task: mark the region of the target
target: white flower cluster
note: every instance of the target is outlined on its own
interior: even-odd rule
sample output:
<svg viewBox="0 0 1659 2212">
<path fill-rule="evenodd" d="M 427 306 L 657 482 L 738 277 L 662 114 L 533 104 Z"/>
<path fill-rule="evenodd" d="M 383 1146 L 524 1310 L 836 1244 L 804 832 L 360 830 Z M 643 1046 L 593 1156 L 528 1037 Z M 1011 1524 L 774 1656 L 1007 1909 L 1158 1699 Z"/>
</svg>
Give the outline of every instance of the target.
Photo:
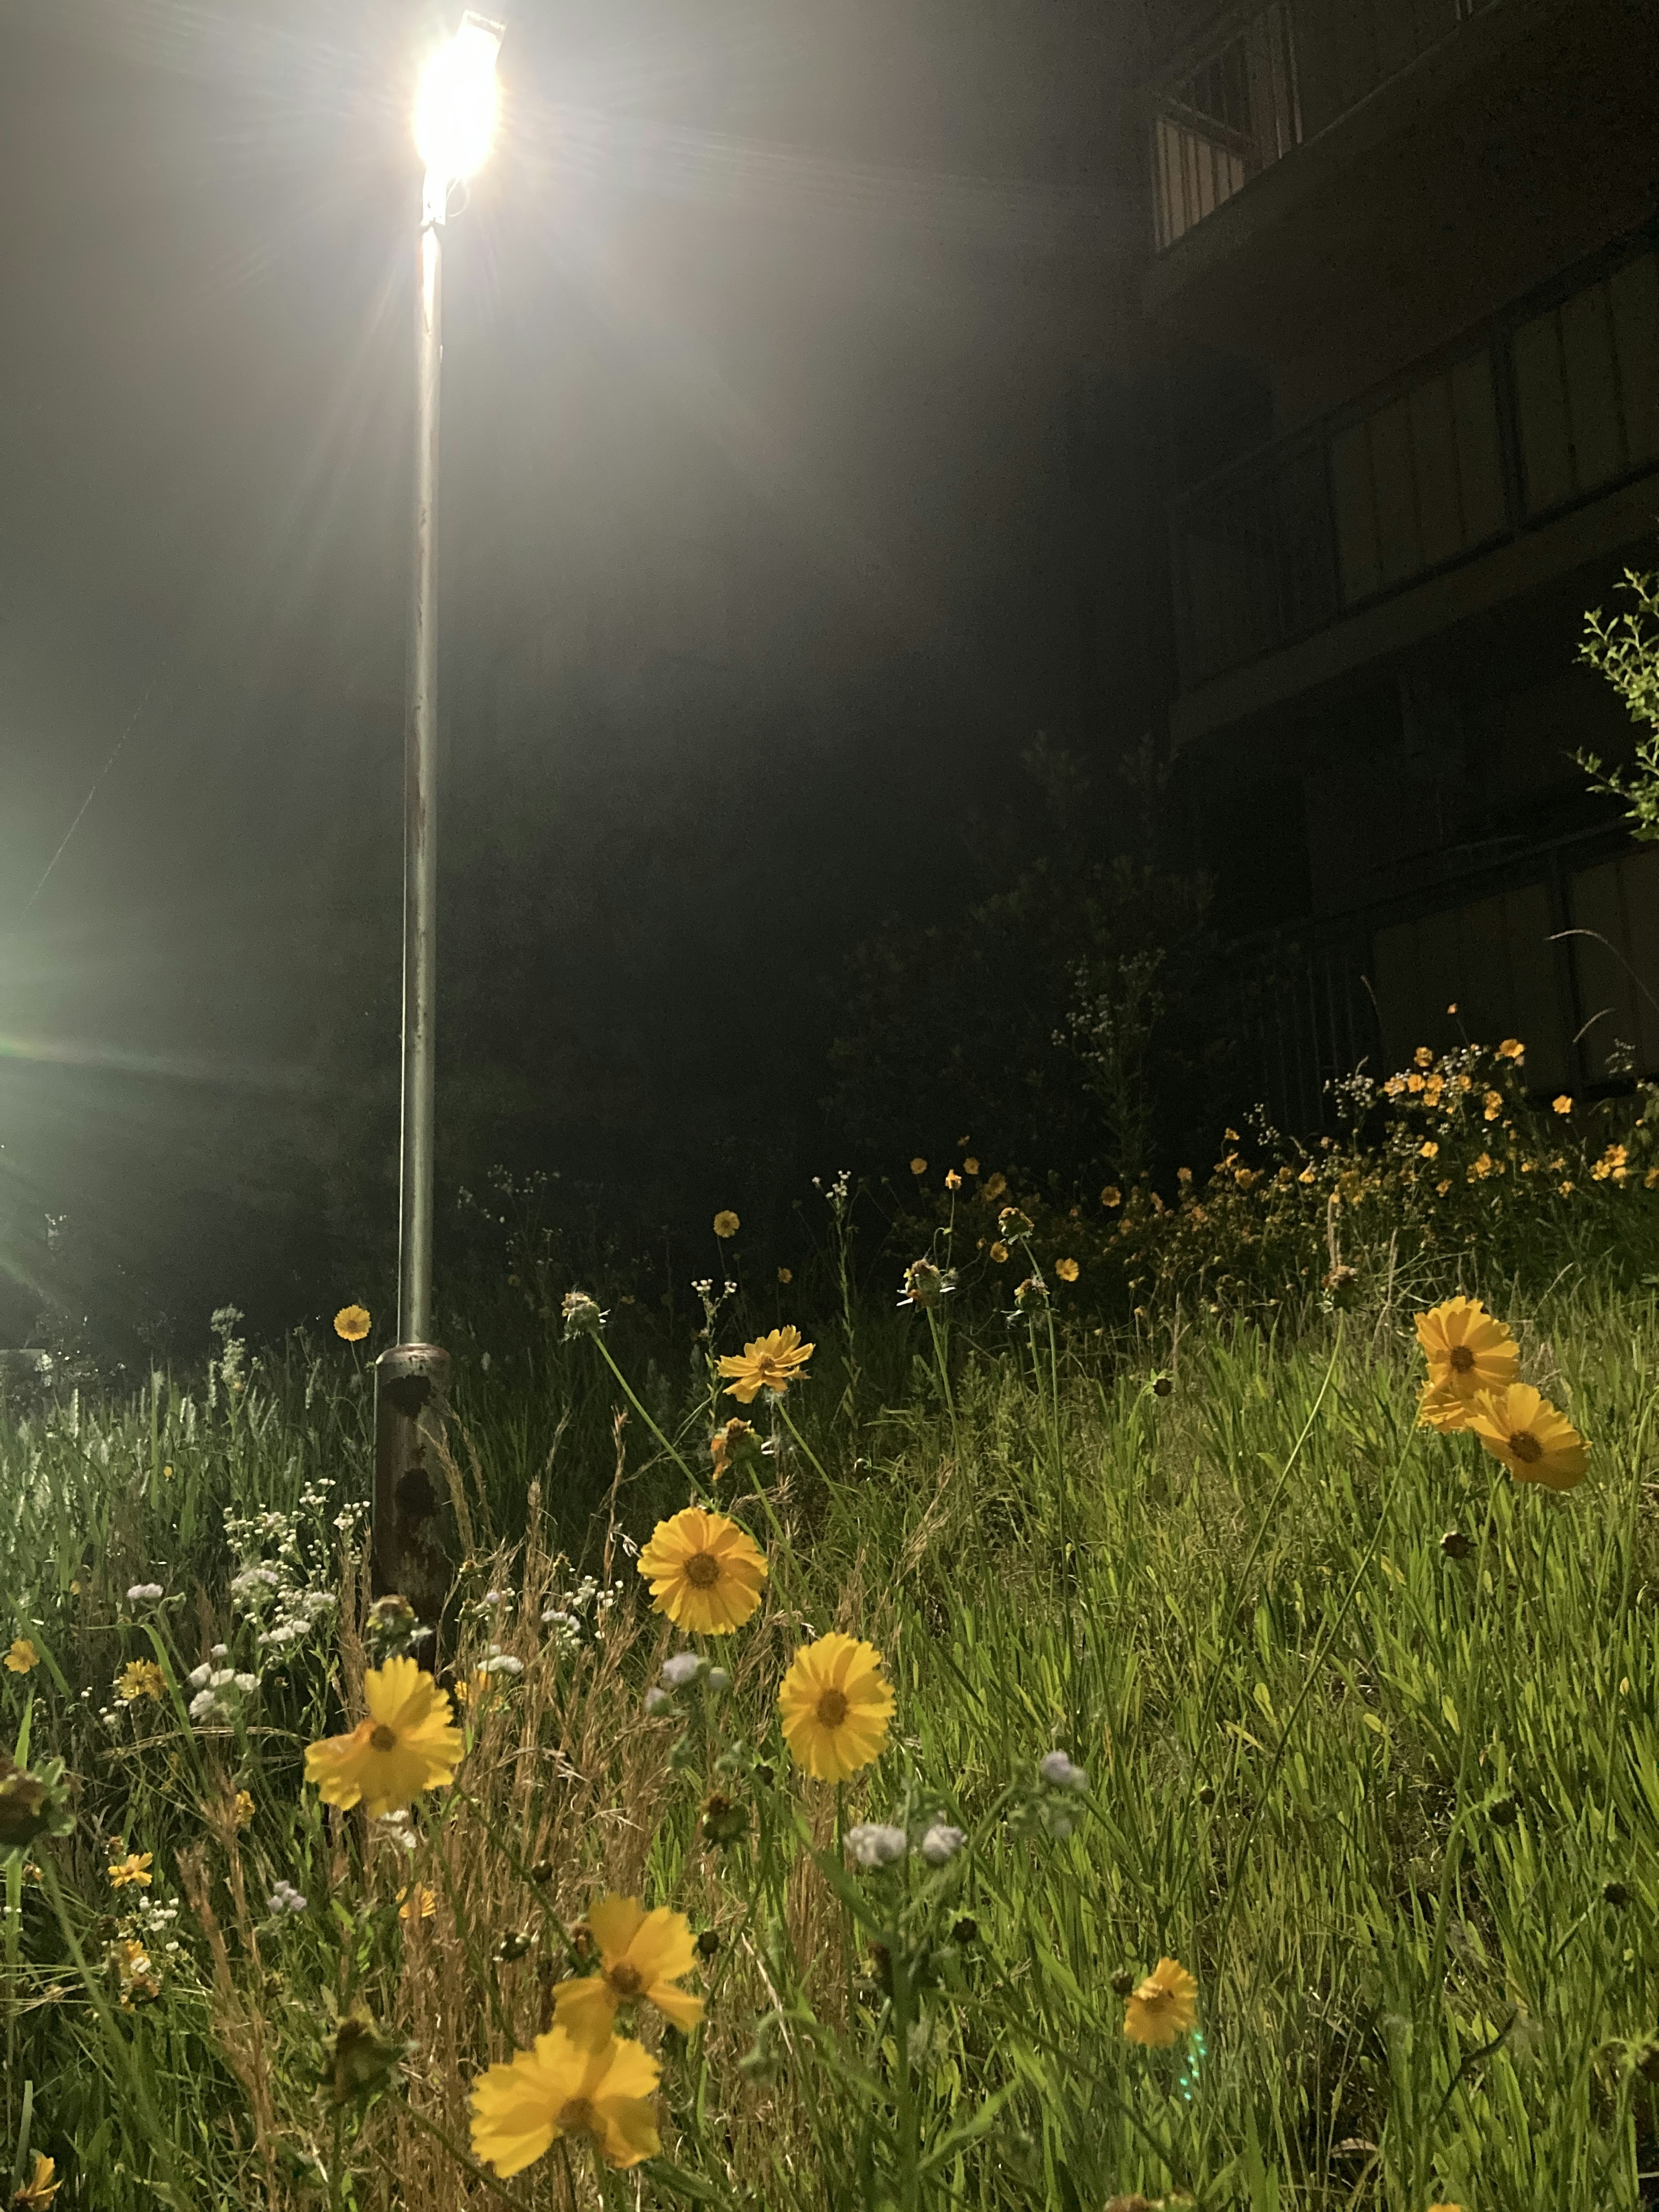
<svg viewBox="0 0 1659 2212">
<path fill-rule="evenodd" d="M 231 1724 L 240 1717 L 244 1701 L 258 1692 L 258 1675 L 205 1662 L 186 1676 L 187 1684 L 194 1692 L 188 1708 L 190 1717 L 199 1725 Z"/>
<path fill-rule="evenodd" d="M 303 1913 L 307 1910 L 308 1899 L 285 1880 L 279 1880 L 275 1885 L 268 1899 L 269 1910 L 275 1915 Z"/>
<path fill-rule="evenodd" d="M 227 1540 L 245 1562 L 229 1584 L 234 1611 L 254 1625 L 258 1650 L 278 1656 L 306 1640 L 336 1608 L 336 1595 L 315 1579 L 300 1535 L 303 1520 L 319 1530 L 327 1495 L 325 1487 L 312 1482 L 301 1492 L 296 1513 L 269 1510 L 242 1516 L 228 1509 L 223 1517 Z M 348 1547 L 363 1508 L 349 1506 L 335 1524 L 346 1529 Z"/>
<path fill-rule="evenodd" d="M 1043 1756 L 1038 1765 L 1039 1779 L 1051 1790 L 1069 1796 L 1085 1794 L 1090 1786 L 1088 1771 L 1073 1763 L 1064 1751 L 1057 1749 Z M 1039 1808 L 1040 1816 L 1049 1834 L 1062 1842 L 1075 1832 L 1082 1815 L 1061 1798 L 1045 1800 Z"/>
<path fill-rule="evenodd" d="M 173 1931 L 180 1912 L 178 1903 L 146 1893 L 140 1899 L 137 1908 L 138 1924 L 147 1948 L 153 1952 L 158 1949 L 167 1954 L 177 1954 L 181 1946 Z"/>
<path fill-rule="evenodd" d="M 877 1823 L 860 1823 L 848 1831 L 844 1840 L 847 1850 L 856 1864 L 869 1869 L 898 1863 L 912 1848 L 910 1836 L 903 1826 Z M 967 1838 L 963 1829 L 936 1819 L 928 1824 L 915 1846 L 923 1860 L 933 1868 L 943 1867 L 963 1848 Z"/>
<path fill-rule="evenodd" d="M 489 1645 L 487 1656 L 483 1663 L 483 1670 L 489 1674 L 514 1677 L 520 1675 L 524 1673 L 523 1662 L 515 1656 L 503 1652 L 499 1645 L 492 1643 Z"/>
<path fill-rule="evenodd" d="M 626 1588 L 622 1579 L 603 1586 L 594 1576 L 587 1575 L 574 1589 L 552 1597 L 540 1614 L 541 1625 L 551 1632 L 550 1640 L 557 1651 L 571 1651 L 578 1648 L 589 1625 L 595 1626 L 614 1608 Z"/>
</svg>

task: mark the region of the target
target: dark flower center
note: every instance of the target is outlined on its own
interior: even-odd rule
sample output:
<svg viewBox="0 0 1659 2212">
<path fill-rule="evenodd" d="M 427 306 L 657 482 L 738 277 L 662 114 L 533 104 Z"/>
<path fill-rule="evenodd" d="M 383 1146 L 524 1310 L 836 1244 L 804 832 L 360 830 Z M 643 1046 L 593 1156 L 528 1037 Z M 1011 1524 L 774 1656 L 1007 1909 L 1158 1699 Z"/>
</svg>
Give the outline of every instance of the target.
<svg viewBox="0 0 1659 2212">
<path fill-rule="evenodd" d="M 599 2118 L 591 2101 L 587 2098 L 578 2097 L 568 2100 L 560 2109 L 556 2124 L 560 2133 L 568 2136 L 595 2136 L 599 2130 Z"/>
<path fill-rule="evenodd" d="M 830 1729 L 838 1728 L 845 1722 L 848 1712 L 848 1704 L 844 1693 L 839 1689 L 829 1687 L 821 1693 L 816 1706 L 816 1717 L 820 1724 Z"/>
<path fill-rule="evenodd" d="M 1534 1464 L 1544 1456 L 1543 1447 L 1530 1432 L 1523 1431 L 1511 1436 L 1509 1440 L 1510 1449 L 1523 1464 Z"/>
<path fill-rule="evenodd" d="M 694 1587 L 700 1589 L 710 1589 L 718 1583 L 720 1576 L 720 1564 L 716 1555 L 706 1551 L 692 1554 L 686 1560 L 684 1571 L 687 1581 Z"/>
<path fill-rule="evenodd" d="M 1467 1373 L 1474 1367 L 1474 1357 L 1467 1345 L 1459 1344 L 1452 1348 L 1449 1357 L 1449 1365 L 1454 1372 Z"/>
<path fill-rule="evenodd" d="M 372 1748 L 380 1753 L 389 1753 L 396 1748 L 398 1740 L 394 1731 L 384 1723 L 379 1723 L 372 1731 L 369 1741 Z"/>
<path fill-rule="evenodd" d="M 626 1960 L 622 1960 L 608 1968 L 606 1978 L 613 1990 L 620 1998 L 628 1998 L 638 1995 L 643 1986 L 643 1978 L 638 1969 Z"/>
</svg>

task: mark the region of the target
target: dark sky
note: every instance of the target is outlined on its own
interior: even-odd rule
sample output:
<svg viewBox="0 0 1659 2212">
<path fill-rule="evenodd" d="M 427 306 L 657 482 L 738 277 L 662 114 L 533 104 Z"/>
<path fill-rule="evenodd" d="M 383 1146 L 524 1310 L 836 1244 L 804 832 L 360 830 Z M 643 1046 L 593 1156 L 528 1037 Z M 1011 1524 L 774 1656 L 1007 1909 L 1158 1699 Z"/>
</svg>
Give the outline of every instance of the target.
<svg viewBox="0 0 1659 2212">
<path fill-rule="evenodd" d="M 1094 505 L 1086 399 L 1113 367 L 1115 258 L 1127 216 L 1110 118 L 1113 40 L 1096 24 L 856 5 L 799 9 L 753 5 L 525 8 L 508 25 L 503 143 L 449 239 L 445 408 L 444 582 L 446 1141 L 451 1179 L 502 1157 L 615 1190 L 636 1164 L 641 1211 L 812 1155 L 840 956 L 887 912 L 959 897 L 1018 817 L 1017 754 L 1038 726 L 1094 738 L 1101 650 L 1085 586 L 1110 532 Z M 187 1333 L 222 1298 L 275 1321 L 331 1306 L 343 1267 L 379 1267 L 393 1222 L 400 764 L 415 164 L 406 125 L 416 65 L 446 18 L 389 0 L 4 0 L 0 23 L 0 1241 L 14 1277 L 0 1340 L 28 1328 L 42 1285 L 120 1329 L 163 1312 Z M 719 647 L 701 640 L 710 563 L 720 578 Z"/>
</svg>

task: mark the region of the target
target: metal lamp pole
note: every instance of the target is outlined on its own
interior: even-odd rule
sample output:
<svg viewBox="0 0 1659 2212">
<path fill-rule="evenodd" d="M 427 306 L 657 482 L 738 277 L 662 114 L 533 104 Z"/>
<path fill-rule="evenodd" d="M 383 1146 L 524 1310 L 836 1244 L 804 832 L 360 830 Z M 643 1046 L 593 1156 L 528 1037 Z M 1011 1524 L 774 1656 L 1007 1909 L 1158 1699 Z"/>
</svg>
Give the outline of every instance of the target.
<svg viewBox="0 0 1659 2212">
<path fill-rule="evenodd" d="M 417 269 L 413 550 L 405 738 L 403 995 L 398 1342 L 377 1361 L 374 1563 L 379 1588 L 406 1595 L 422 1620 L 436 1619 L 448 1589 L 449 1568 L 443 1540 L 443 1495 L 426 1462 L 448 1385 L 450 1358 L 432 1339 L 436 954 L 437 702 L 437 543 L 441 318 L 441 238 L 452 185 L 471 174 L 487 155 L 495 111 L 495 66 L 502 27 L 469 11 L 454 39 L 433 57 L 422 76 L 416 119 L 416 143 L 426 164 Z"/>
</svg>

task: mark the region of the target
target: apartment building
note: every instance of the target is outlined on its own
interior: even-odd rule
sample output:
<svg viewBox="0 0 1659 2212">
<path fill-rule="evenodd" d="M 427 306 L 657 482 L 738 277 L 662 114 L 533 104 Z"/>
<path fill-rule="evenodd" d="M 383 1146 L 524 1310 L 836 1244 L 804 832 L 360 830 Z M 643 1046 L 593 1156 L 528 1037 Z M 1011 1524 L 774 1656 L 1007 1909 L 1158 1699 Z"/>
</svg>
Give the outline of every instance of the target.
<svg viewBox="0 0 1659 2212">
<path fill-rule="evenodd" d="M 1632 847 L 1613 808 L 1589 798 L 1573 751 L 1626 752 L 1631 732 L 1615 698 L 1576 658 L 1587 606 L 1611 604 L 1624 565 L 1659 566 L 1659 12 L 1640 0 L 1275 0 L 1227 7 L 1154 0 L 1140 108 L 1152 176 L 1143 313 L 1160 381 L 1176 668 L 1169 715 L 1179 791 L 1236 933 L 1273 933 L 1285 963 L 1266 1050 L 1281 1110 L 1313 1118 L 1323 1079 L 1363 1057 L 1395 1062 L 1414 1044 L 1520 1034 L 1539 1085 L 1581 1087 L 1614 1079 L 1627 1046 L 1645 1071 L 1659 1070 L 1659 849 Z"/>
</svg>

